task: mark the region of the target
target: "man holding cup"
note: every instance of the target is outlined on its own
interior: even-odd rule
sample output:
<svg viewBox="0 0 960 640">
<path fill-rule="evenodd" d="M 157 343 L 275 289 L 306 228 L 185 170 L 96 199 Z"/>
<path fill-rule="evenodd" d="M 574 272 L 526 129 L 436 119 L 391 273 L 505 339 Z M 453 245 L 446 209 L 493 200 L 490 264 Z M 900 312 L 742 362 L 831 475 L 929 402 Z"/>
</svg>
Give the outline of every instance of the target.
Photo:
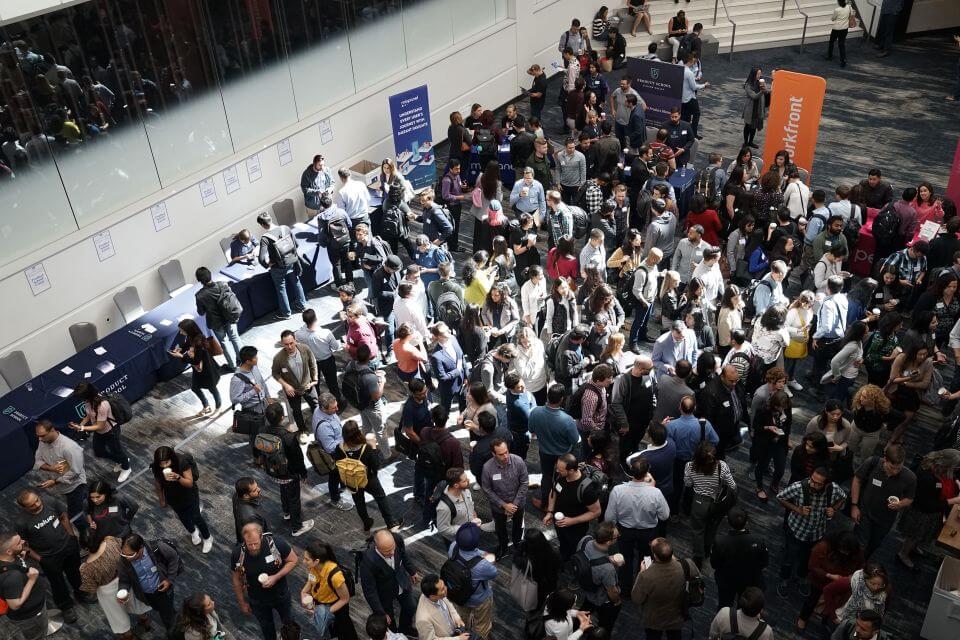
<svg viewBox="0 0 960 640">
<path fill-rule="evenodd" d="M 148 543 L 139 534 L 131 534 L 123 540 L 121 551 L 121 561 L 118 569 L 119 581 L 117 599 L 121 604 L 127 604 L 131 594 L 139 601 L 148 605 L 158 613 L 164 626 L 168 633 L 172 630 L 176 619 L 174 589 L 174 582 L 181 570 L 181 560 L 176 549 L 161 540 L 156 540 Z"/>
<path fill-rule="evenodd" d="M 867 560 L 881 544 L 894 523 L 899 511 L 907 508 L 913 503 L 916 487 L 916 476 L 913 471 L 904 467 L 905 453 L 904 446 L 897 444 L 888 444 L 882 455 L 869 458 L 856 470 L 851 489 L 851 517 L 857 524 L 857 532 L 864 547 L 864 556 Z"/>
</svg>

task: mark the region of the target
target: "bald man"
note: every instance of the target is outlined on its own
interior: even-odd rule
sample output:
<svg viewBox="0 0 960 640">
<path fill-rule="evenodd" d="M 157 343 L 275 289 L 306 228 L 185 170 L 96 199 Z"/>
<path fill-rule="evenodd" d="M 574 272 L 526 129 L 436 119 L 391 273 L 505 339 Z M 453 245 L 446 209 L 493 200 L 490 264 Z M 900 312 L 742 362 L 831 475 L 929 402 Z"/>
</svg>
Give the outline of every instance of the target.
<svg viewBox="0 0 960 640">
<path fill-rule="evenodd" d="M 643 438 L 653 415 L 656 403 L 656 383 L 652 377 L 653 363 L 650 357 L 642 355 L 636 357 L 632 367 L 618 376 L 613 385 L 611 408 L 613 422 L 620 439 L 619 454 L 621 463 L 625 462 L 627 456 L 634 452 Z"/>
<path fill-rule="evenodd" d="M 417 634 L 413 624 L 416 611 L 416 602 L 412 588 L 420 581 L 417 571 L 406 552 L 402 537 L 383 528 L 374 534 L 374 544 L 367 548 L 360 563 L 359 575 L 364 596 L 372 611 L 386 616 L 388 625 L 391 630 L 413 637 Z M 395 610 L 399 607 L 399 619 Z"/>
</svg>

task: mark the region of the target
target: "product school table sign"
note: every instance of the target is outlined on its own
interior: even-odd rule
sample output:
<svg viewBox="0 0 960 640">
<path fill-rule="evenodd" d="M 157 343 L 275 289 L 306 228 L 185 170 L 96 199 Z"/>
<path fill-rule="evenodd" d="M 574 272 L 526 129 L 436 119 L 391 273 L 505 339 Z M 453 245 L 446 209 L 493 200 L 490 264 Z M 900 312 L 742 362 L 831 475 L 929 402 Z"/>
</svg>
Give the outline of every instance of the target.
<svg viewBox="0 0 960 640">
<path fill-rule="evenodd" d="M 403 176 L 410 181 L 414 190 L 430 186 L 435 182 L 435 157 L 432 146 L 432 137 L 427 85 L 423 85 L 402 93 L 391 96 L 389 101 L 397 167 Z"/>
</svg>

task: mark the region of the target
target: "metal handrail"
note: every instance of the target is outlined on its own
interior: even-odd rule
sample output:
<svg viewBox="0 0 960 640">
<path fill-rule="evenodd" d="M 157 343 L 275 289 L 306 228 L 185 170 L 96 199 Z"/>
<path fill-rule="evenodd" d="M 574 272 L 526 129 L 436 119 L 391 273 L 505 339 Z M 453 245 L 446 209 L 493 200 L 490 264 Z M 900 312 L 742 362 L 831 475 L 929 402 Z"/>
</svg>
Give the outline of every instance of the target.
<svg viewBox="0 0 960 640">
<path fill-rule="evenodd" d="M 804 18 L 804 23 L 801 41 L 801 47 L 800 45 L 801 52 L 804 52 L 805 46 L 805 39 L 809 17 L 801 8 L 798 0 L 794 0 L 797 10 Z M 786 0 L 782 0 L 781 14 L 781 18 L 784 18 L 785 10 Z"/>
<path fill-rule="evenodd" d="M 713 21 L 713 25 L 716 26 L 719 5 L 723 5 L 725 16 L 728 21 L 732 26 L 730 49 L 729 58 L 732 61 L 735 39 L 736 29 L 737 25 L 731 18 L 728 10 L 725 4 L 724 0 L 715 0 L 715 4 Z"/>
</svg>

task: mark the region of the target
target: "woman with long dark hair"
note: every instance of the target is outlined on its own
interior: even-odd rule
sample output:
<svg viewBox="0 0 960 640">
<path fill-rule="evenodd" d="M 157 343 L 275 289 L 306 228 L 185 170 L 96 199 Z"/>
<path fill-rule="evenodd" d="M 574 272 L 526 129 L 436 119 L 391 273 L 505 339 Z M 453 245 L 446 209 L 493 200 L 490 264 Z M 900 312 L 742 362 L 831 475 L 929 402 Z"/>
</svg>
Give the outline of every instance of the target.
<svg viewBox="0 0 960 640">
<path fill-rule="evenodd" d="M 800 444 L 795 446 L 791 455 L 790 464 L 791 473 L 788 484 L 792 484 L 810 477 L 817 468 L 824 467 L 829 467 L 830 459 L 827 440 L 821 432 L 815 431 L 803 435 Z"/>
<path fill-rule="evenodd" d="M 770 489 L 773 494 L 778 494 L 786 464 L 792 423 L 792 402 L 784 391 L 776 391 L 770 397 L 768 403 L 759 410 L 753 422 L 755 437 L 750 457 L 756 456 L 756 463 L 754 473 L 756 484 L 755 492 L 758 499 L 765 502 L 770 498 L 764 488 L 764 477 L 772 459 L 774 469 L 770 479 Z"/>
<path fill-rule="evenodd" d="M 221 408 L 221 400 L 217 387 L 220 376 L 219 367 L 207 349 L 205 336 L 195 321 L 188 318 L 180 321 L 178 325 L 180 340 L 168 353 L 175 358 L 179 358 L 185 365 L 189 365 L 192 371 L 191 384 L 191 390 L 201 400 L 202 408 L 197 417 L 205 416 Z M 216 406 L 211 410 L 203 390 L 209 391 Z"/>
<path fill-rule="evenodd" d="M 779 190 L 782 192 L 786 184 L 790 171 L 795 165 L 792 163 L 789 150 L 781 149 L 775 153 L 773 164 L 767 171 L 777 174 L 779 181 Z"/>
<path fill-rule="evenodd" d="M 848 309 L 846 318 L 848 327 L 859 321 L 868 322 L 864 319 L 871 311 L 873 307 L 871 303 L 874 299 L 874 294 L 878 286 L 878 282 L 872 278 L 866 276 L 856 283 L 847 295 L 848 305 Z M 868 328 L 873 328 L 869 325 L 875 325 L 877 318 L 870 318 L 869 323 Z"/>
<path fill-rule="evenodd" d="M 911 291 L 899 282 L 899 268 L 895 265 L 886 265 L 881 268 L 878 288 L 874 295 L 874 305 L 879 306 L 882 312 L 891 312 L 897 310 L 902 310 L 911 297 Z"/>
<path fill-rule="evenodd" d="M 731 349 L 731 333 L 736 330 L 743 329 L 743 305 L 740 288 L 732 284 L 728 284 L 724 290 L 718 315 L 718 342 L 719 354 L 722 358 Z"/>
<path fill-rule="evenodd" d="M 752 67 L 743 85 L 746 100 L 743 111 L 744 127 L 743 131 L 744 145 L 758 150 L 759 145 L 755 144 L 755 138 L 757 131 L 763 128 L 766 115 L 765 93 L 769 93 L 769 89 L 762 78 L 762 71 L 760 67 Z"/>
<path fill-rule="evenodd" d="M 712 507 L 716 496 L 720 493 L 722 485 L 732 492 L 736 493 L 736 483 L 726 461 L 716 459 L 716 448 L 711 442 L 704 440 L 697 445 L 692 461 L 686 463 L 684 470 L 684 486 L 693 493 L 690 520 L 690 526 L 693 537 L 692 543 L 693 559 L 700 567 L 712 547 L 719 521 L 712 513 Z"/>
<path fill-rule="evenodd" d="M 848 442 L 853 433 L 852 425 L 843 415 L 844 405 L 836 399 L 827 399 L 822 411 L 808 422 L 805 433 L 821 433 L 827 442 L 827 447 L 830 457 L 831 474 L 834 481 L 841 482 L 849 478 L 853 474 L 852 455 Z"/>
<path fill-rule="evenodd" d="M 557 241 L 557 245 L 548 251 L 546 263 L 546 270 L 549 276 L 554 280 L 562 278 L 567 280 L 571 285 L 575 285 L 580 274 L 578 257 L 575 248 L 575 239 L 571 236 L 563 236 Z"/>
<path fill-rule="evenodd" d="M 918 229 L 927 221 L 933 221 L 939 223 L 943 223 L 944 213 L 941 202 L 942 198 L 936 195 L 933 187 L 931 183 L 927 181 L 922 181 L 917 188 L 917 196 L 912 204 L 917 213 L 916 225 Z"/>
<path fill-rule="evenodd" d="M 98 539 L 102 539 L 107 536 L 112 536 L 121 540 L 131 533 L 131 523 L 139 508 L 139 503 L 124 496 L 118 495 L 115 488 L 108 481 L 97 479 L 88 485 L 88 496 L 85 516 L 90 528 Z"/>
<path fill-rule="evenodd" d="M 322 639 L 330 634 L 341 640 L 358 640 L 358 636 L 350 616 L 350 594 L 344 573 L 333 549 L 329 544 L 314 540 L 308 543 L 304 551 L 304 561 L 308 569 L 308 578 L 300 592 L 301 606 L 309 612 L 313 624 Z"/>
<path fill-rule="evenodd" d="M 450 114 L 450 124 L 448 127 L 448 134 L 447 138 L 450 144 L 450 155 L 451 159 L 456 158 L 461 162 L 461 167 L 469 168 L 471 157 L 471 135 L 469 130 L 464 126 L 462 114 L 458 111 L 455 111 Z"/>
<path fill-rule="evenodd" d="M 223 625 L 218 614 L 215 609 L 215 602 L 210 596 L 202 592 L 197 592 L 184 599 L 177 624 L 177 630 L 185 640 L 231 640 L 235 637 Z"/>
<path fill-rule="evenodd" d="M 920 406 L 922 395 L 928 390 L 933 372 L 933 358 L 927 345 L 921 342 L 914 342 L 902 353 L 897 356 L 893 362 L 887 388 L 892 403 L 903 415 L 901 422 L 896 426 L 889 442 L 895 444 L 901 444 L 907 428 Z"/>
<path fill-rule="evenodd" d="M 471 195 L 471 213 L 474 219 L 473 252 L 491 249 L 491 242 L 490 227 L 488 223 L 489 217 L 490 202 L 494 200 L 503 203 L 503 192 L 499 176 L 499 163 L 495 159 L 482 166 L 484 168 Z"/>
<path fill-rule="evenodd" d="M 728 167 L 728 173 L 731 177 L 735 168 L 740 166 L 744 173 L 744 183 L 750 183 L 758 181 L 760 177 L 760 164 L 754 159 L 752 150 L 750 146 L 744 145 L 739 151 L 736 157 Z"/>
<path fill-rule="evenodd" d="M 644 255 L 643 244 L 643 236 L 639 230 L 632 228 L 626 231 L 624 242 L 622 246 L 617 248 L 607 259 L 607 265 L 608 270 L 615 270 L 617 280 L 630 272 L 642 263 Z"/>
<path fill-rule="evenodd" d="M 520 313 L 516 303 L 510 295 L 510 288 L 506 283 L 497 282 L 490 291 L 481 312 L 481 316 L 484 326 L 488 327 L 489 349 L 511 341 L 520 321 Z"/>
<path fill-rule="evenodd" d="M 202 551 L 205 555 L 212 549 L 213 540 L 208 525 L 201 512 L 201 507 L 198 482 L 199 470 L 191 454 L 184 452 L 179 453 L 169 446 L 161 446 L 155 450 L 152 464 L 150 468 L 153 475 L 155 492 L 161 507 L 170 507 L 192 537 L 193 545 L 203 544 Z"/>
<path fill-rule="evenodd" d="M 596 316 L 602 313 L 606 314 L 609 321 L 607 326 L 611 332 L 619 332 L 625 320 L 625 312 L 614 294 L 613 289 L 608 285 L 601 282 L 593 291 L 584 306 L 584 321 L 591 323 Z"/>
<path fill-rule="evenodd" d="M 767 234 L 767 225 L 776 222 L 777 213 L 783 206 L 784 201 L 780 188 L 780 177 L 773 168 L 762 175 L 759 182 L 761 188 L 753 193 L 753 212 L 759 227 Z"/>
<path fill-rule="evenodd" d="M 373 497 L 388 528 L 396 528 L 402 526 L 403 520 L 393 518 L 384 490 L 377 476 L 382 464 L 381 452 L 377 450 L 376 441 L 373 437 L 366 438 L 356 420 L 348 420 L 342 428 L 343 443 L 335 449 L 332 455 L 335 460 L 351 459 L 360 461 L 366 469 L 367 483 L 365 487 L 350 489 L 357 513 L 361 520 L 364 534 L 369 534 L 374 522 L 368 514 L 365 497 L 368 492 Z"/>
<path fill-rule="evenodd" d="M 544 325 L 541 337 L 546 344 L 550 339 L 554 335 L 561 335 L 572 329 L 580 320 L 579 309 L 574 295 L 566 279 L 557 279 L 552 282 L 550 296 L 546 299 Z"/>
<path fill-rule="evenodd" d="M 731 282 L 741 286 L 748 286 L 750 279 L 748 264 L 749 255 L 747 251 L 748 242 L 753 237 L 755 228 L 755 220 L 751 214 L 741 216 L 737 227 L 732 230 L 727 238 L 726 254 L 731 273 Z M 732 199 L 736 199 L 735 193 Z M 732 207 L 729 214 L 732 215 Z"/>
<path fill-rule="evenodd" d="M 588 265 L 583 270 L 586 277 L 577 289 L 576 295 L 578 304 L 585 307 L 588 303 L 588 300 L 593 293 L 604 281 L 603 275 L 598 267 L 594 265 Z M 587 315 L 588 309 L 584 308 L 584 313 L 585 321 L 590 320 Z"/>
<path fill-rule="evenodd" d="M 480 306 L 475 304 L 466 304 L 458 331 L 458 338 L 464 355 L 470 363 L 476 363 L 488 350 L 488 335 L 483 326 Z"/>
<path fill-rule="evenodd" d="M 487 267 L 494 268 L 494 275 L 496 282 L 507 284 L 511 292 L 518 291 L 517 281 L 515 277 L 516 259 L 513 252 L 509 247 L 505 237 L 501 235 L 493 236 L 492 249 Z"/>
<path fill-rule="evenodd" d="M 576 610 L 577 597 L 570 589 L 562 589 L 549 594 L 545 601 L 544 620 L 544 630 L 548 637 L 558 640 L 584 640 L 584 632 L 593 628 L 589 612 Z"/>
<path fill-rule="evenodd" d="M 958 278 L 951 269 L 937 277 L 926 292 L 919 296 L 914 309 L 916 311 L 932 311 L 937 318 L 938 324 L 934 334 L 935 343 L 941 349 L 946 349 L 950 332 L 960 317 L 960 298 L 957 294 L 958 286 Z"/>
<path fill-rule="evenodd" d="M 538 595 L 537 604 L 533 611 L 538 612 L 542 610 L 548 596 L 556 591 L 561 567 L 559 554 L 541 530 L 535 529 L 527 529 L 518 551 L 514 557 L 514 565 L 519 571 L 524 572 L 529 568 L 532 580 L 538 584 Z"/>
<path fill-rule="evenodd" d="M 489 260 L 489 255 L 486 250 L 476 251 L 471 260 L 463 265 L 461 275 L 464 286 L 464 301 L 468 304 L 482 305 L 494 282 L 494 269 L 485 266 Z"/>
<path fill-rule="evenodd" d="M 872 332 L 864 347 L 864 362 L 868 383 L 882 388 L 888 382 L 893 361 L 901 351 L 898 331 L 902 324 L 902 316 L 896 311 L 882 314 L 877 324 L 876 330 Z"/>
<path fill-rule="evenodd" d="M 699 347 L 703 349 L 713 349 L 716 344 L 715 334 L 712 325 L 712 319 L 714 312 L 714 308 L 705 298 L 705 288 L 700 278 L 693 278 L 685 289 L 679 300 L 679 317 L 687 322 L 688 328 L 694 329 Z"/>
<path fill-rule="evenodd" d="M 724 226 L 728 228 L 733 225 L 741 225 L 744 217 L 751 214 L 753 199 L 746 187 L 746 174 L 741 166 L 737 165 L 732 170 L 728 179 L 721 192 L 723 217 Z"/>
<path fill-rule="evenodd" d="M 70 422 L 69 426 L 78 432 L 93 432 L 93 452 L 96 457 L 109 459 L 116 463 L 114 470 L 120 474 L 117 480 L 118 484 L 126 481 L 132 473 L 129 459 L 122 444 L 120 426 L 114 417 L 112 408 L 107 396 L 101 393 L 95 385 L 85 382 L 81 382 L 76 385 L 72 395 L 83 402 L 85 415 L 80 423 Z"/>
</svg>

